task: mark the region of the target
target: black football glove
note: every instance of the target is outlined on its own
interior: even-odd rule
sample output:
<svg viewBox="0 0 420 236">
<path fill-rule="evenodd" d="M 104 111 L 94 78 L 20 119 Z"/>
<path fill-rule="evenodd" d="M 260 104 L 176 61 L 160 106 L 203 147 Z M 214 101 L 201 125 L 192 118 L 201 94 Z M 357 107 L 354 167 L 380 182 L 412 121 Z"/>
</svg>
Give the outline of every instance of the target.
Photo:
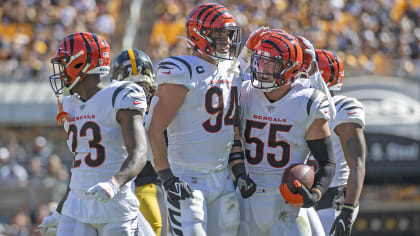
<svg viewBox="0 0 420 236">
<path fill-rule="evenodd" d="M 294 184 L 297 189 L 299 195 L 300 194 L 301 195 L 303 199 L 303 203 L 302 208 L 308 208 L 312 207 L 316 205 L 320 198 L 319 194 L 312 190 L 310 190 L 307 188 L 297 180 L 295 180 Z"/>
<path fill-rule="evenodd" d="M 355 207 L 350 204 L 344 204 L 340 214 L 337 217 L 334 222 L 332 226 L 330 231 L 330 235 L 334 233 L 335 236 L 350 236 L 353 222 L 352 218 L 353 214 L 354 208 Z"/>
<path fill-rule="evenodd" d="M 165 190 L 166 190 L 168 198 L 172 201 L 175 201 L 184 200 L 187 198 L 191 198 L 193 197 L 192 192 L 192 190 L 187 182 L 181 182 L 178 177 L 175 177 L 170 169 L 169 168 L 158 172 L 159 176 L 162 181 Z"/>
<path fill-rule="evenodd" d="M 245 166 L 244 163 L 239 163 L 232 166 L 232 172 L 235 177 L 235 185 L 240 191 L 241 195 L 245 200 L 245 198 L 249 198 L 256 190 L 256 185 L 254 181 L 246 174 Z"/>
<path fill-rule="evenodd" d="M 250 175 L 240 175 L 242 176 L 238 176 L 236 180 L 236 184 L 241 193 L 241 195 L 244 199 L 250 197 L 256 190 L 256 185 L 254 181 L 248 176 Z"/>
</svg>

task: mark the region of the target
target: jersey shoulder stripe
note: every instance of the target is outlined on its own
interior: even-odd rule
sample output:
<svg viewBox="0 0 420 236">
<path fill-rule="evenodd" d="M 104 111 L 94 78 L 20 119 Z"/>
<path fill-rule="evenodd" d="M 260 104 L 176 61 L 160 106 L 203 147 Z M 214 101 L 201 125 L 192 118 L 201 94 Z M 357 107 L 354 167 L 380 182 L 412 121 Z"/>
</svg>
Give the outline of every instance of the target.
<svg viewBox="0 0 420 236">
<path fill-rule="evenodd" d="M 337 112 L 338 112 L 342 109 L 346 110 L 350 110 L 360 108 L 358 109 L 363 109 L 363 106 L 358 102 L 354 99 L 353 98 L 349 98 L 345 97 L 347 98 L 342 99 L 338 105 L 338 103 L 336 104 Z"/>
<path fill-rule="evenodd" d="M 156 82 L 157 86 L 164 84 L 172 84 L 181 85 L 189 90 L 196 85 L 192 82 L 194 74 L 192 70 L 196 63 L 195 59 L 199 57 L 184 55 L 176 56 L 168 57 L 162 60 L 158 65 L 156 72 Z"/>
<path fill-rule="evenodd" d="M 313 91 L 309 99 L 308 100 L 307 104 L 306 109 L 308 116 L 310 113 L 311 107 L 315 100 L 319 97 L 323 96 L 322 92 L 316 89 L 313 89 Z M 325 98 L 321 100 L 320 104 L 321 108 L 325 108 L 324 107 L 325 100 L 327 102 L 326 106 L 328 107 L 328 101 L 326 97 L 324 96 Z"/>
<path fill-rule="evenodd" d="M 337 99 L 335 98 L 337 97 L 333 97 L 336 107 L 342 102 L 347 98 L 345 97 L 341 97 Z"/>
<path fill-rule="evenodd" d="M 178 61 L 183 63 L 187 68 L 189 72 L 190 78 L 191 80 L 192 76 L 192 68 L 190 64 L 185 60 L 181 58 L 176 56 L 171 56 L 173 57 L 168 57 L 170 58 Z"/>
<path fill-rule="evenodd" d="M 121 92 L 126 88 L 130 89 L 128 90 L 129 91 L 125 93 L 122 99 L 122 100 L 129 95 L 133 93 L 140 93 L 143 91 L 140 91 L 140 87 L 138 87 L 135 83 L 128 81 L 122 84 L 113 92 L 112 99 L 112 106 L 115 107 L 115 103 L 116 99 Z"/>
<path fill-rule="evenodd" d="M 329 107 L 329 102 L 327 97 L 326 96 L 321 100 L 320 104 L 320 108 L 325 108 Z"/>
<path fill-rule="evenodd" d="M 125 82 L 121 85 L 113 92 L 112 99 L 112 105 L 114 108 L 115 104 L 115 101 L 117 97 L 122 90 L 130 85 L 130 82 L 126 81 L 128 82 Z"/>
<path fill-rule="evenodd" d="M 162 69 L 173 69 L 173 68 L 166 66 L 168 65 L 177 67 L 180 71 L 181 69 L 181 67 L 180 67 L 176 64 L 172 62 L 168 61 L 164 61 L 160 63 L 159 62 L 157 69 L 157 70 Z"/>
</svg>

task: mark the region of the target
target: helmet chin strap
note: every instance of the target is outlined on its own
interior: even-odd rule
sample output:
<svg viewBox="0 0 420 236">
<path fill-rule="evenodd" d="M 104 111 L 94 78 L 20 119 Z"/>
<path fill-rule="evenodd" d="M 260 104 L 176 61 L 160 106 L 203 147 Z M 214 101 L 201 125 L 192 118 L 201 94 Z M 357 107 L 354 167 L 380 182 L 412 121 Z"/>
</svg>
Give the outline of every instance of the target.
<svg viewBox="0 0 420 236">
<path fill-rule="evenodd" d="M 277 89 L 278 88 L 280 87 L 269 87 L 271 88 L 266 88 L 262 90 L 265 92 L 271 92 Z"/>
<path fill-rule="evenodd" d="M 276 81 L 270 82 L 264 82 L 257 80 L 255 81 L 258 83 L 256 83 L 254 87 L 255 87 L 264 91 L 265 92 L 269 92 L 273 91 L 278 88 L 280 87 L 275 86 Z M 253 81 L 252 84 L 254 85 Z"/>
<path fill-rule="evenodd" d="M 210 55 L 213 59 L 219 62 L 222 62 L 228 60 L 227 58 L 229 57 L 229 53 L 220 53 L 215 50 L 214 49 L 214 53 L 213 54 L 215 55 Z"/>
</svg>

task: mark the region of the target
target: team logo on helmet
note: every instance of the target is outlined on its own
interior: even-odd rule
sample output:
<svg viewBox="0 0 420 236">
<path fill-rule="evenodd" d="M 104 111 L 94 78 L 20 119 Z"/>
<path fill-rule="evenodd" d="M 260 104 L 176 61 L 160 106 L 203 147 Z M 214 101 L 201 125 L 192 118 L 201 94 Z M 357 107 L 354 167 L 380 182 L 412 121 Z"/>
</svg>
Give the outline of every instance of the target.
<svg viewBox="0 0 420 236">
<path fill-rule="evenodd" d="M 150 84 L 150 85 L 154 85 L 154 81 L 153 66 L 149 56 L 142 51 L 137 49 L 129 49 L 121 52 L 114 60 L 111 67 L 112 79 L 121 80 L 125 80 L 135 82 L 146 82 Z"/>
</svg>

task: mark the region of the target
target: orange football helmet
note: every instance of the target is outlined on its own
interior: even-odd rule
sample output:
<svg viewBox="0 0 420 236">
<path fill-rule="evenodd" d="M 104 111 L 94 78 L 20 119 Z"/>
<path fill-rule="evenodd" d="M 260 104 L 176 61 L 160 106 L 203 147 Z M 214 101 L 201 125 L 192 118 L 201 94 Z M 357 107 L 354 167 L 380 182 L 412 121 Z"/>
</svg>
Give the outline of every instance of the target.
<svg viewBox="0 0 420 236">
<path fill-rule="evenodd" d="M 263 89 L 268 92 L 285 85 L 293 82 L 296 76 L 300 71 L 303 61 L 303 52 L 301 47 L 296 38 L 283 30 L 269 30 L 271 31 L 270 35 L 265 37 L 257 48 L 254 54 L 252 55 L 251 60 L 252 85 L 256 88 Z M 274 79 L 271 82 L 270 79 Z"/>
<path fill-rule="evenodd" d="M 287 186 L 287 184 L 285 183 L 281 183 L 279 187 L 280 192 L 286 203 L 291 204 L 297 207 L 301 208 L 303 205 L 303 196 L 298 193 L 292 193 Z"/>
<path fill-rule="evenodd" d="M 102 76 L 108 74 L 110 69 L 110 49 L 108 43 L 98 35 L 88 32 L 81 32 L 69 35 L 62 40 L 59 45 L 55 55 L 51 60 L 53 70 L 53 74 L 49 76 L 51 87 L 56 94 L 70 95 L 70 91 L 77 83 L 85 78 L 87 74 L 99 74 Z"/>
<path fill-rule="evenodd" d="M 205 3 L 207 4 L 202 4 L 194 8 L 187 17 L 185 24 L 188 38 L 188 42 L 193 49 L 203 54 L 207 54 L 217 60 L 231 60 L 235 58 L 240 48 L 240 29 L 230 11 L 222 5 L 215 3 Z"/>
<path fill-rule="evenodd" d="M 334 53 L 330 51 L 322 49 L 316 49 L 315 52 L 319 70 L 324 80 L 327 85 L 329 90 L 340 90 L 342 86 L 344 74 L 344 69 L 343 64 L 340 58 Z"/>
</svg>

